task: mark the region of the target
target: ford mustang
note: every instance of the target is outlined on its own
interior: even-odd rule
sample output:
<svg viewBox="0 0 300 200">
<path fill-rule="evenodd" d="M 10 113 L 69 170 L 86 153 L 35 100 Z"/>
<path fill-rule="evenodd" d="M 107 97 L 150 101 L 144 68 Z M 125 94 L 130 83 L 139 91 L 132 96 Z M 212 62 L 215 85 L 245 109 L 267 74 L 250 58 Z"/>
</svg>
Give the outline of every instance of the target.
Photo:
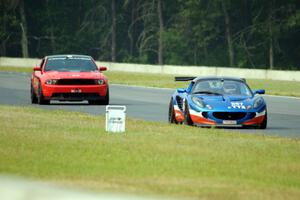
<svg viewBox="0 0 300 200">
<path fill-rule="evenodd" d="M 34 67 L 31 77 L 31 102 L 41 104 L 49 104 L 50 100 L 67 101 L 80 101 L 87 100 L 91 104 L 100 104 L 105 105 L 109 104 L 109 93 L 108 78 L 101 72 L 107 70 L 107 67 L 97 67 L 92 57 L 83 55 L 54 55 L 52 56 L 47 56 L 41 60 L 40 64 Z"/>
<path fill-rule="evenodd" d="M 175 91 L 171 98 L 169 106 L 169 123 L 183 123 L 189 125 L 203 126 L 230 127 L 256 127 L 264 130 L 267 126 L 267 109 L 266 102 L 260 94 L 264 94 L 265 90 L 262 89 L 258 90 L 251 90 L 244 79 L 229 77 L 175 77 L 175 81 L 191 81 L 187 87 L 183 89 L 181 88 Z"/>
</svg>

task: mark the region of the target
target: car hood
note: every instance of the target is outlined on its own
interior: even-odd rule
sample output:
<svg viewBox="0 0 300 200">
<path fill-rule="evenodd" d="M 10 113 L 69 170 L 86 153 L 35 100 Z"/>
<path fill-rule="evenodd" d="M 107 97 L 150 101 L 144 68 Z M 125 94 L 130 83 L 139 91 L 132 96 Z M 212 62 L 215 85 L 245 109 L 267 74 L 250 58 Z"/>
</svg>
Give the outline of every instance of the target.
<svg viewBox="0 0 300 200">
<path fill-rule="evenodd" d="M 221 95 L 216 96 L 208 95 L 195 95 L 195 96 L 203 101 L 205 105 L 209 105 L 210 106 L 214 109 L 221 110 L 226 110 L 230 109 L 239 110 L 244 110 L 248 107 L 246 106 L 252 106 L 253 102 L 253 101 L 252 97 L 244 96 Z"/>
<path fill-rule="evenodd" d="M 96 79 L 105 78 L 105 76 L 101 73 L 96 71 L 94 72 L 67 72 L 49 71 L 51 72 L 46 72 L 45 71 L 44 76 L 50 79 Z"/>
</svg>

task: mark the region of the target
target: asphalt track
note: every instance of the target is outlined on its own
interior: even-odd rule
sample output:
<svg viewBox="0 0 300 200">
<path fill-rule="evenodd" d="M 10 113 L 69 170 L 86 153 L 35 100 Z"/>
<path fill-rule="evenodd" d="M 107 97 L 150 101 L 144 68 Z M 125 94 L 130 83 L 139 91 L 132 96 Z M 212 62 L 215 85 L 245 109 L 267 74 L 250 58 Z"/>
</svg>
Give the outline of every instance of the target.
<svg viewBox="0 0 300 200">
<path fill-rule="evenodd" d="M 118 85 L 110 85 L 110 105 L 127 105 L 127 116 L 134 118 L 139 118 L 151 121 L 156 121 L 167 122 L 168 108 L 170 97 L 174 90 L 170 89 L 146 88 L 142 87 Z M 70 102 L 52 102 L 51 105 L 32 105 L 30 101 L 30 75 L 25 73 L 0 72 L 0 104 L 40 107 L 50 109 L 62 109 L 85 112 L 92 114 L 105 114 L 105 106 L 89 105 L 85 102 L 74 103 Z M 245 129 L 237 129 L 237 131 L 253 134 L 261 133 L 295 138 L 300 138 L 300 98 L 271 96 L 265 96 L 268 106 L 268 128 L 265 130 Z"/>
</svg>

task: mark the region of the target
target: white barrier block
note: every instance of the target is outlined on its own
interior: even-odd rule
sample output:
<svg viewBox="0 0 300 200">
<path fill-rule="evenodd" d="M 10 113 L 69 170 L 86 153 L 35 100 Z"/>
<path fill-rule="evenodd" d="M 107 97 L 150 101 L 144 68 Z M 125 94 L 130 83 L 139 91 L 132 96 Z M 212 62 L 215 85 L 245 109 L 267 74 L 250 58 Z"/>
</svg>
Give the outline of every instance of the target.
<svg viewBox="0 0 300 200">
<path fill-rule="evenodd" d="M 106 131 L 109 132 L 125 132 L 125 128 L 126 110 L 126 106 L 119 106 L 114 105 L 114 106 L 109 105 L 107 106 L 106 107 Z"/>
</svg>

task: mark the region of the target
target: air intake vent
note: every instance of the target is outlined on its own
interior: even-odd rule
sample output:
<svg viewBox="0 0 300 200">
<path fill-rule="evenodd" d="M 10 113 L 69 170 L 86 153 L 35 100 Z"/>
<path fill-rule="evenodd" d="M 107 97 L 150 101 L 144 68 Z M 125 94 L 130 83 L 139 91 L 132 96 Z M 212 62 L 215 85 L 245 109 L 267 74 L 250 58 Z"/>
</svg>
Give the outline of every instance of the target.
<svg viewBox="0 0 300 200">
<path fill-rule="evenodd" d="M 223 120 L 237 120 L 241 119 L 245 117 L 247 113 L 243 112 L 214 112 L 213 115 L 216 118 Z"/>
<path fill-rule="evenodd" d="M 179 108 L 181 110 L 183 110 L 183 103 L 182 99 L 178 96 L 176 96 L 176 100 Z"/>
<path fill-rule="evenodd" d="M 94 79 L 59 79 L 56 84 L 57 85 L 94 85 L 96 84 Z"/>
</svg>

